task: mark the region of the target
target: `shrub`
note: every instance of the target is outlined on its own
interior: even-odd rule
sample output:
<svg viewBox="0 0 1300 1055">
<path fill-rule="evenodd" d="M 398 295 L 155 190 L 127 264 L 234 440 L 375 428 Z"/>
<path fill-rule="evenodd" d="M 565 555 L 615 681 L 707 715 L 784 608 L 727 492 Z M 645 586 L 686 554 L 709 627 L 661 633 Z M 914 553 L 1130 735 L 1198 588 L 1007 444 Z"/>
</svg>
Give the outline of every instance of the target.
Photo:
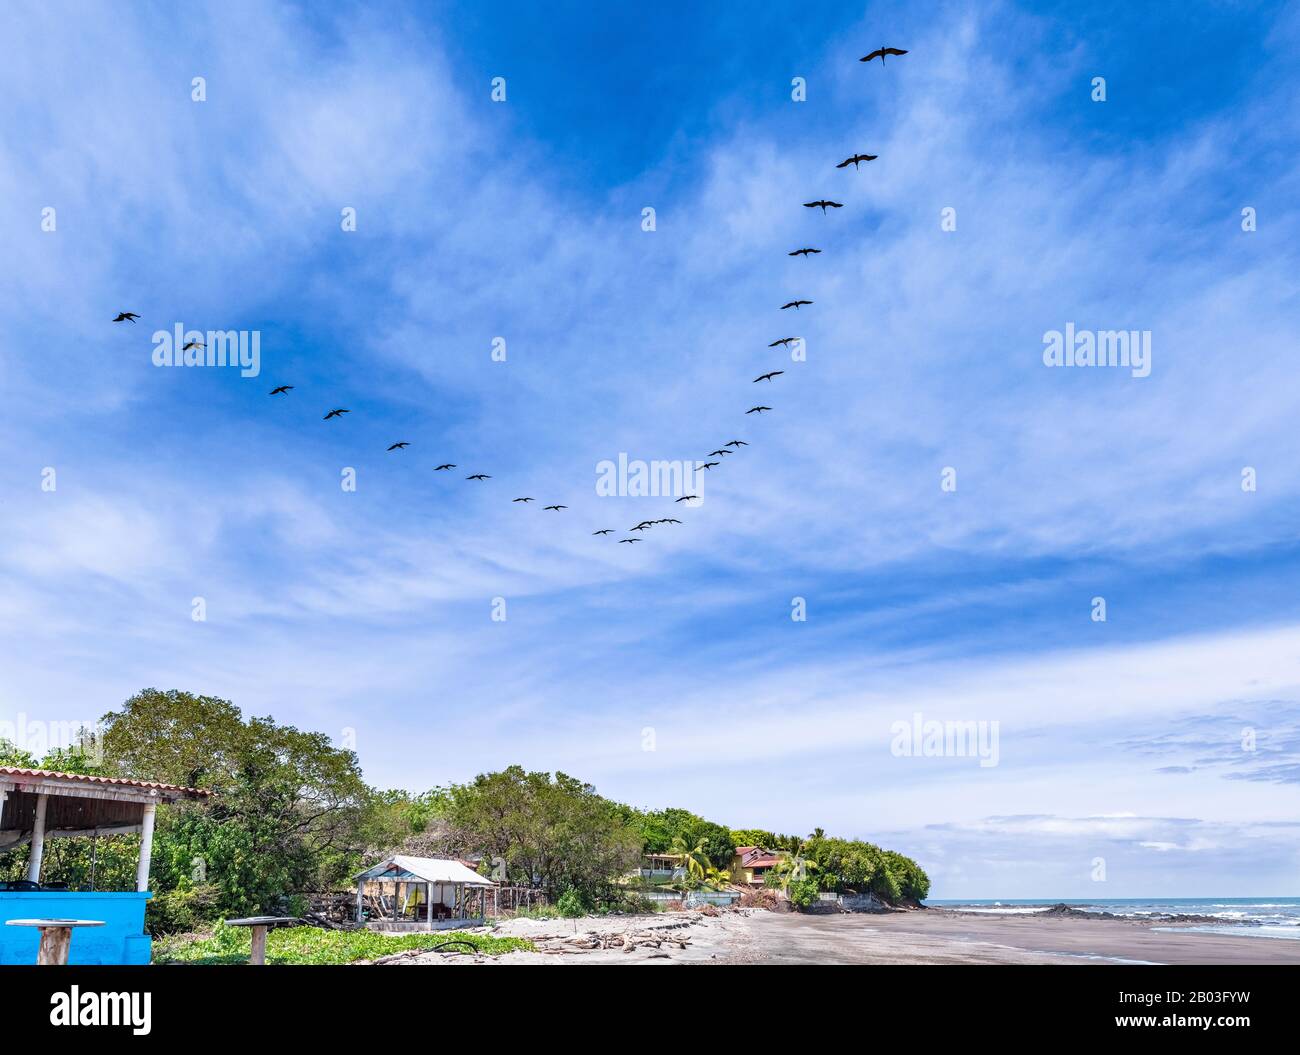
<svg viewBox="0 0 1300 1055">
<path fill-rule="evenodd" d="M 562 893 L 557 902 L 556 908 L 562 916 L 569 918 L 579 917 L 587 914 L 589 907 L 585 902 L 581 894 L 573 887 L 569 887 Z"/>
<path fill-rule="evenodd" d="M 787 888 L 787 894 L 792 906 L 799 910 L 803 910 L 807 908 L 817 900 L 819 891 L 819 885 L 817 880 L 811 877 L 802 879 L 792 880 Z"/>
<path fill-rule="evenodd" d="M 539 904 L 515 910 L 506 915 L 510 918 L 520 918 L 542 920 L 548 920 L 558 918 L 561 914 L 556 906 L 543 904 Z"/>
<path fill-rule="evenodd" d="M 655 912 L 660 902 L 643 896 L 635 891 L 628 891 L 621 898 L 607 900 L 600 908 L 610 912 L 632 914 L 649 914 Z"/>
<path fill-rule="evenodd" d="M 147 903 L 146 927 L 150 934 L 156 936 L 197 930 L 217 917 L 220 892 L 215 886 L 205 884 L 186 889 L 178 889 L 155 894 Z"/>
</svg>

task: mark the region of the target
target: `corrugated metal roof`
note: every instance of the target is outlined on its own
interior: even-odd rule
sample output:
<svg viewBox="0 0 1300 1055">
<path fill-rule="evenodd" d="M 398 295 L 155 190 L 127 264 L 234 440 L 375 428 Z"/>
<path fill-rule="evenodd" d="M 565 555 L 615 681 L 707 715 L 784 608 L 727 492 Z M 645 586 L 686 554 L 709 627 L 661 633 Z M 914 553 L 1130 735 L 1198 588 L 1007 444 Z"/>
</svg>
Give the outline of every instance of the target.
<svg viewBox="0 0 1300 1055">
<path fill-rule="evenodd" d="M 366 878 L 378 879 L 391 870 L 407 873 L 411 876 L 424 882 L 447 883 L 489 887 L 494 884 L 456 860 L 413 857 L 404 855 L 395 855 L 356 875 L 354 879 Z"/>
<path fill-rule="evenodd" d="M 0 778 L 10 777 L 20 780 L 33 779 L 37 780 L 52 778 L 96 784 L 137 787 L 138 788 L 172 792 L 201 797 L 209 796 L 211 792 L 205 789 L 191 788 L 163 783 L 145 781 L 129 778 L 122 778 L 5 766 L 0 766 Z"/>
</svg>

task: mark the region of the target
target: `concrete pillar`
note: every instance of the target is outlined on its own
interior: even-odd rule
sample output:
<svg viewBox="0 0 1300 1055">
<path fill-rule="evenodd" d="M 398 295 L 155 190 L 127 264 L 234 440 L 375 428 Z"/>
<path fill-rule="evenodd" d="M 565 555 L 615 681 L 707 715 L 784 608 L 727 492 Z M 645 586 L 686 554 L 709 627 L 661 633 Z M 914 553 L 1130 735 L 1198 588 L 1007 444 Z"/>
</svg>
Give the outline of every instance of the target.
<svg viewBox="0 0 1300 1055">
<path fill-rule="evenodd" d="M 42 793 L 37 796 L 34 821 L 30 844 L 30 852 L 27 876 L 29 881 L 38 883 L 41 870 L 45 837 L 46 814 L 48 803 L 48 796 Z"/>
<path fill-rule="evenodd" d="M 427 918 L 427 930 L 431 933 L 434 929 L 433 892 L 433 882 L 426 882 L 425 887 L 425 894 Z"/>
<path fill-rule="evenodd" d="M 364 893 L 365 879 L 360 879 L 357 884 L 356 903 L 356 912 L 355 918 L 358 923 L 363 922 L 364 902 Z"/>
<path fill-rule="evenodd" d="M 142 892 L 148 890 L 148 886 L 156 809 L 156 805 L 151 803 L 144 806 L 141 829 L 141 842 L 136 877 L 136 890 Z"/>
</svg>

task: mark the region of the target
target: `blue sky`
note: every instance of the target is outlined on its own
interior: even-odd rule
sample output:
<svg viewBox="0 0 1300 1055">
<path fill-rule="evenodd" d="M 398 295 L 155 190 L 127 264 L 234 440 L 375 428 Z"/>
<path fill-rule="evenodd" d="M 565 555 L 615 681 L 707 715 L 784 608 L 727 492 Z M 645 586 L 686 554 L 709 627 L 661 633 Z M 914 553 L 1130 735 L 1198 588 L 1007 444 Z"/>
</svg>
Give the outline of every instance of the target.
<svg viewBox="0 0 1300 1055">
<path fill-rule="evenodd" d="M 389 6 L 247 5 L 17 6 L 8 12 L 0 90 L 0 435 L 0 715 L 58 722 L 94 718 L 150 684 L 224 696 L 251 712 L 351 738 L 373 783 L 419 789 L 511 763 L 568 771 L 637 806 L 682 805 L 734 825 L 858 835 L 913 853 L 931 871 L 935 897 L 1092 897 L 1296 894 L 1300 676 L 1300 458 L 1293 365 L 1297 313 L 1296 9 L 1274 4 L 1122 5 L 821 4 L 810 15 L 738 4 L 624 6 L 595 20 L 583 4 Z M 596 494 L 603 459 L 698 459 L 733 437 L 751 443 L 707 478 L 704 503 L 630 547 L 589 533 L 682 511 L 672 500 Z M 259 330 L 262 373 L 154 367 L 150 334 L 174 327 Z M 1078 328 L 1151 330 L 1152 374 L 1044 367 L 1044 332 Z M 999 764 L 891 754 L 891 724 L 924 719 L 999 723 Z M 885 67 L 855 60 L 883 43 L 911 50 Z M 789 333 L 806 338 L 806 363 L 767 345 Z M 856 173 L 833 165 L 857 150 L 881 155 Z M 846 204 L 825 217 L 800 205 L 822 195 Z"/>
</svg>

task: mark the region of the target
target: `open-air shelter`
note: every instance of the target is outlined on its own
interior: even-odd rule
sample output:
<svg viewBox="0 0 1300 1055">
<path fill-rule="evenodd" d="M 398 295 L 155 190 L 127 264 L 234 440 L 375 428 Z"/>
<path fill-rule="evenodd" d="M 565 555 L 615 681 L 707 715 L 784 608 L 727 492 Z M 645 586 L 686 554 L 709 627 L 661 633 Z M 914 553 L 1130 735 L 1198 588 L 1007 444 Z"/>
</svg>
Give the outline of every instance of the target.
<svg viewBox="0 0 1300 1055">
<path fill-rule="evenodd" d="M 496 885 L 457 860 L 394 855 L 356 875 L 356 919 L 372 929 L 404 931 L 441 929 L 483 924 L 486 913 L 485 897 Z"/>
<path fill-rule="evenodd" d="M 0 851 L 27 844 L 30 848 L 26 879 L 0 886 L 0 962 L 33 963 L 38 935 L 2 925 L 8 920 L 35 917 L 103 920 L 105 926 L 73 942 L 71 963 L 149 963 L 151 944 L 143 926 L 157 805 L 207 797 L 208 791 L 139 780 L 0 766 Z M 139 832 L 141 839 L 133 891 L 69 890 L 40 882 L 46 840 L 63 837 L 113 835 Z"/>
</svg>

